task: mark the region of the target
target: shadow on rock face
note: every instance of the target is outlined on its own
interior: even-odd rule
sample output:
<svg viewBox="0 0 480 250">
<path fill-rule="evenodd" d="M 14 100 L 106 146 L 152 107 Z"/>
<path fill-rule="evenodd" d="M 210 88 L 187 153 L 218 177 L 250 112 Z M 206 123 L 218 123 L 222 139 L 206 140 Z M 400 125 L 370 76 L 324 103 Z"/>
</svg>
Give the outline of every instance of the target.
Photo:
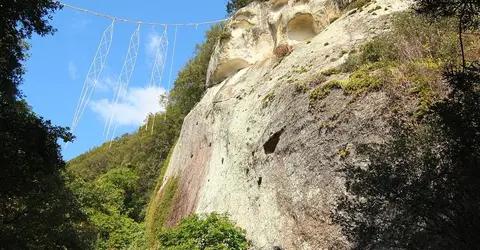
<svg viewBox="0 0 480 250">
<path fill-rule="evenodd" d="M 242 59 L 237 58 L 229 61 L 225 63 L 219 65 L 215 74 L 215 81 L 222 81 L 228 77 L 249 66 L 248 62 Z"/>
<path fill-rule="evenodd" d="M 307 13 L 303 13 L 295 16 L 293 19 L 288 22 L 287 29 L 287 35 L 290 40 L 300 41 L 304 41 L 317 35 L 315 21 L 312 15 Z"/>
</svg>

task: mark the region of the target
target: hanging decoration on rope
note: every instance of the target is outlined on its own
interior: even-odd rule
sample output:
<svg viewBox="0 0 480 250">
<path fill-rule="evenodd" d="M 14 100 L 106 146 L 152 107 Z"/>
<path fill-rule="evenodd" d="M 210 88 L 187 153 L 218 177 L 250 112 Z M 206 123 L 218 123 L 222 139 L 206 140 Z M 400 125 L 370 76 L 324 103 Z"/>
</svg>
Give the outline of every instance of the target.
<svg viewBox="0 0 480 250">
<path fill-rule="evenodd" d="M 120 115 L 118 106 L 124 103 L 128 89 L 128 86 L 134 70 L 138 54 L 140 42 L 140 29 L 142 25 L 157 27 L 163 26 L 165 29 L 159 39 L 158 45 L 155 49 L 155 56 L 150 77 L 149 84 L 152 89 L 157 89 L 161 85 L 167 60 L 169 45 L 167 32 L 169 26 L 175 26 L 174 43 L 172 53 L 167 92 L 160 97 L 163 106 L 166 108 L 171 99 L 170 92 L 172 82 L 173 64 L 175 55 L 178 27 L 181 26 L 195 26 L 218 23 L 228 19 L 212 21 L 189 23 L 160 23 L 137 21 L 111 16 L 81 8 L 60 2 L 58 2 L 61 6 L 104 18 L 112 20 L 111 24 L 104 31 L 99 45 L 92 63 L 87 74 L 83 88 L 79 98 L 77 106 L 72 123 L 71 132 L 74 133 L 95 89 L 109 53 L 113 38 L 114 25 L 116 22 L 133 23 L 138 25 L 135 31 L 131 36 L 128 49 L 122 69 L 118 78 L 113 98 L 110 104 L 113 105 L 113 111 L 110 115 L 110 117 L 105 123 L 103 134 L 108 140 L 109 136 L 113 141 L 119 122 Z M 147 117 L 145 126 L 145 130 L 151 129 L 152 135 L 155 127 L 155 114 Z"/>
<path fill-rule="evenodd" d="M 128 86 L 130 82 L 131 77 L 135 68 L 136 60 L 137 59 L 140 41 L 140 23 L 136 30 L 131 36 L 127 53 L 122 69 L 118 78 L 116 87 L 112 101 L 113 106 L 114 110 L 111 115 L 107 129 L 107 122 L 105 125 L 106 132 L 105 136 L 108 137 L 111 129 L 113 120 L 115 119 L 115 123 L 113 131 L 111 135 L 112 140 L 113 140 L 118 124 L 119 120 L 118 105 L 124 102 L 128 90 Z"/>
<path fill-rule="evenodd" d="M 71 128 L 72 134 L 77 126 L 90 100 L 92 94 L 95 89 L 97 83 L 104 67 L 107 56 L 108 56 L 113 38 L 114 25 L 115 21 L 112 21 L 110 25 L 104 30 L 103 34 L 92 63 L 87 74 L 78 102 Z"/>
<path fill-rule="evenodd" d="M 154 89 L 160 87 L 163 77 L 166 62 L 168 54 L 168 43 L 167 26 L 164 31 L 160 36 L 158 40 L 157 46 L 155 49 L 155 56 L 152 68 L 150 80 L 150 87 Z M 163 101 L 167 99 L 164 94 L 160 98 L 160 102 L 165 109 L 167 104 Z M 150 119 L 151 119 L 149 114 L 146 121 L 145 128 L 147 132 L 149 125 Z M 154 124 L 154 120 L 152 123 L 152 134 L 153 132 Z M 153 113 L 152 117 L 153 121 L 155 116 Z"/>
<path fill-rule="evenodd" d="M 170 70 L 168 82 L 168 87 L 167 89 L 168 93 L 164 99 L 166 99 L 164 102 L 165 109 L 166 109 L 170 101 L 170 93 L 172 81 L 173 64 L 175 56 L 176 47 L 177 35 L 178 30 L 178 26 L 175 27 L 174 39 L 174 43 L 172 55 L 171 60 Z M 153 116 L 153 120 L 151 133 L 153 134 L 155 122 L 155 116 Z M 167 114 L 168 113 L 165 113 L 164 118 L 166 121 Z"/>
</svg>

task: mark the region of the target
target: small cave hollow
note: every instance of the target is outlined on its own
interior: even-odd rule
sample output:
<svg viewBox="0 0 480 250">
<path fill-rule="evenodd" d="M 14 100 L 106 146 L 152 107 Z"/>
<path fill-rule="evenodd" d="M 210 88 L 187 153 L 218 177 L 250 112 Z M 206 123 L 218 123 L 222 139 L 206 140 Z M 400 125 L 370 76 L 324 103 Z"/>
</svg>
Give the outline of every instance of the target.
<svg viewBox="0 0 480 250">
<path fill-rule="evenodd" d="M 235 74 L 242 69 L 243 69 L 249 66 L 248 62 L 242 59 L 237 58 L 229 61 L 225 63 L 219 65 L 217 68 L 215 75 L 216 80 L 220 82 L 224 80 L 228 77 Z"/>
<path fill-rule="evenodd" d="M 276 0 L 272 6 L 272 10 L 274 11 L 278 11 L 280 10 L 288 4 L 288 0 L 277 0 L 277 2 Z"/>
<path fill-rule="evenodd" d="M 247 30 L 252 28 L 253 26 L 254 28 L 254 24 L 253 24 L 247 20 L 243 19 L 244 20 L 237 20 L 232 23 L 231 27 L 234 29 L 243 29 Z"/>
<path fill-rule="evenodd" d="M 233 20 L 234 20 L 231 26 L 234 29 L 249 29 L 256 25 L 248 20 L 251 20 L 254 16 L 255 15 L 248 11 L 243 11 L 241 12 L 240 12 L 235 15 Z"/>
<path fill-rule="evenodd" d="M 263 178 L 261 177 L 259 177 L 257 181 L 258 186 L 260 187 L 262 183 Z"/>
<path fill-rule="evenodd" d="M 308 0 L 295 0 L 294 5 L 296 6 L 300 5 L 304 5 L 304 4 L 308 3 Z"/>
<path fill-rule="evenodd" d="M 268 141 L 264 143 L 263 147 L 266 155 L 274 153 L 278 144 L 280 140 L 280 138 L 284 130 L 284 129 L 281 130 L 275 133 L 271 136 L 270 137 Z"/>
<path fill-rule="evenodd" d="M 300 41 L 304 41 L 317 35 L 315 21 L 313 15 L 306 13 L 296 15 L 293 19 L 288 22 L 287 27 L 287 35 L 290 40 Z"/>
</svg>

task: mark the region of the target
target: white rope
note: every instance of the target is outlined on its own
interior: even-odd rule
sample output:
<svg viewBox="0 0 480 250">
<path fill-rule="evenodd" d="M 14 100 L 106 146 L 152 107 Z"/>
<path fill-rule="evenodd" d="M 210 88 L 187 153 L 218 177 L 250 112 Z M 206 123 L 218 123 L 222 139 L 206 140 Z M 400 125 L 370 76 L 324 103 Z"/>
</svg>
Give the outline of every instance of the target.
<svg viewBox="0 0 480 250">
<path fill-rule="evenodd" d="M 67 4 L 57 1 L 60 5 L 79 11 L 89 14 L 113 20 L 122 22 L 139 24 L 143 25 L 160 26 L 196 26 L 201 25 L 218 23 L 224 21 L 228 20 L 226 19 L 219 20 L 191 23 L 171 23 L 169 24 L 165 23 L 161 23 L 147 22 L 131 20 L 112 16 L 92 11 L 71 5 Z"/>
<path fill-rule="evenodd" d="M 151 73 L 150 82 L 150 87 L 156 88 L 157 86 L 161 86 L 161 84 L 163 77 L 166 61 L 168 57 L 168 39 L 167 28 L 166 26 L 163 33 L 160 37 L 156 50 L 154 62 Z M 150 116 L 147 116 L 147 120 L 145 126 L 145 131 L 148 131 L 148 127 L 150 118 Z M 152 115 L 155 116 L 155 114 Z"/>
<path fill-rule="evenodd" d="M 167 114 L 167 108 L 169 103 L 170 97 L 170 88 L 172 83 L 171 83 L 173 68 L 174 60 L 175 56 L 176 46 L 177 36 L 178 26 L 175 26 L 174 42 L 172 54 L 170 69 L 167 92 L 168 91 L 169 92 L 167 98 L 166 104 L 165 105 L 165 109 L 164 120 L 166 120 Z M 153 134 L 155 123 L 155 117 L 154 115 L 152 127 L 151 134 Z"/>
</svg>

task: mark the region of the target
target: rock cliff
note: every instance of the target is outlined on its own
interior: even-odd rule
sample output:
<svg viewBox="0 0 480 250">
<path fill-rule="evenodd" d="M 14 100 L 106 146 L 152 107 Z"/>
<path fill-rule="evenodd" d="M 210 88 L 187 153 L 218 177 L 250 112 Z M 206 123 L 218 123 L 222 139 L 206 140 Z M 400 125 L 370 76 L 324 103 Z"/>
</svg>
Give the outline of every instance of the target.
<svg viewBox="0 0 480 250">
<path fill-rule="evenodd" d="M 203 98 L 185 119 L 180 137 L 172 154 L 163 183 L 173 177 L 178 177 L 178 187 L 169 221 L 171 226 L 190 213 L 217 212 L 228 212 L 233 220 L 246 230 L 253 249 L 348 249 L 348 243 L 341 234 L 339 227 L 331 222 L 330 213 L 338 195 L 343 193 L 344 184 L 338 168 L 346 153 L 351 155 L 348 160 L 361 162 L 354 154 L 354 144 L 383 141 L 386 128 L 385 120 L 387 105 L 385 93 L 375 92 L 356 98 L 342 94 L 342 90 L 334 90 L 323 100 L 315 102 L 309 100 L 310 89 L 320 84 L 316 79 L 320 73 L 343 63 L 349 52 L 378 34 L 388 29 L 390 14 L 408 9 L 410 2 L 406 0 L 377 0 L 359 9 L 340 13 L 335 4 L 325 0 L 277 0 L 265 2 L 255 2 L 240 10 L 227 22 L 225 34 L 218 43 L 210 62 L 207 84 L 208 88 Z M 338 74 L 335 78 L 347 77 Z"/>
</svg>

